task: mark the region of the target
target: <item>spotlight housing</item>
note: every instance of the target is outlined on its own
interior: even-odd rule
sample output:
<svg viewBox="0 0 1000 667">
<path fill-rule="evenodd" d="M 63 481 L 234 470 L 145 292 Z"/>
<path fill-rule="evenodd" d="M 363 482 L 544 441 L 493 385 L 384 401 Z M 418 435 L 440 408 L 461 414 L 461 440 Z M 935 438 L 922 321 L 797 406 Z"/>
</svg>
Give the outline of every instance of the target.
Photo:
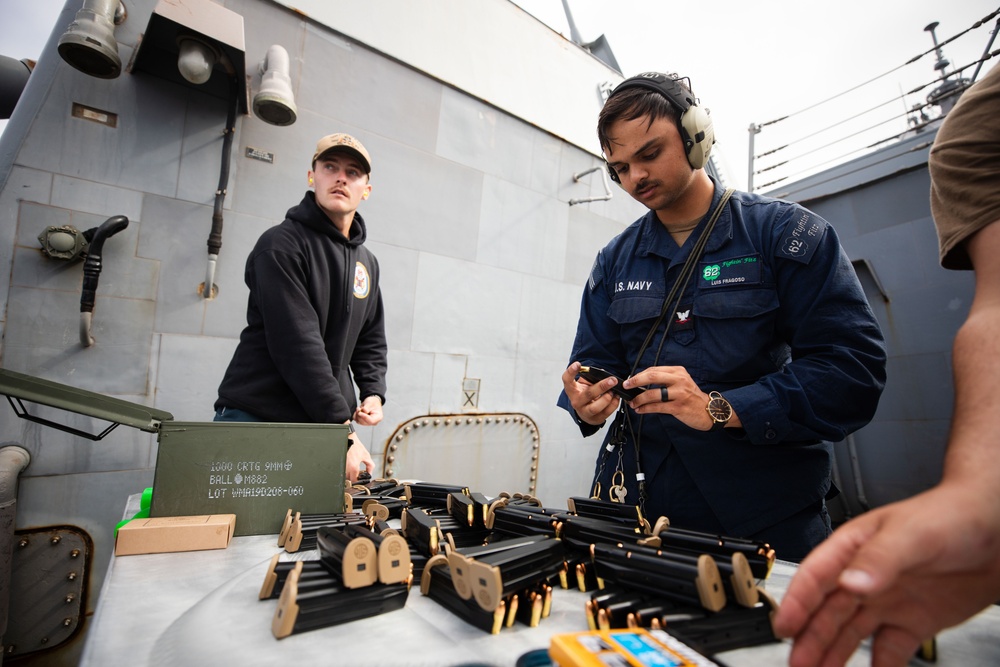
<svg viewBox="0 0 1000 667">
<path fill-rule="evenodd" d="M 272 45 L 268 49 L 265 59 L 260 63 L 261 82 L 260 89 L 253 99 L 253 113 L 262 120 L 272 125 L 285 126 L 293 124 L 298 117 L 289 75 L 289 57 L 286 50 L 281 45 Z"/>
<path fill-rule="evenodd" d="M 114 33 L 115 25 L 119 24 L 125 19 L 125 9 L 119 0 L 85 0 L 83 6 L 77 13 L 74 20 L 60 38 L 57 47 L 58 52 L 63 60 L 78 70 L 96 78 L 113 79 L 120 75 L 122 65 Z"/>
</svg>

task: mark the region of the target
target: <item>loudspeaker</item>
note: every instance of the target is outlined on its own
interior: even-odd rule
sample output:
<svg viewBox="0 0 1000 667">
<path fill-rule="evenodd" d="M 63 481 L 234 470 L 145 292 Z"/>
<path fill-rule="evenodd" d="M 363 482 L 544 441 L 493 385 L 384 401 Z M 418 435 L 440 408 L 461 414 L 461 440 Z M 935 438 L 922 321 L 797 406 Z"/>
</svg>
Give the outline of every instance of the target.
<svg viewBox="0 0 1000 667">
<path fill-rule="evenodd" d="M 609 99 L 624 90 L 631 88 L 643 88 L 661 94 L 679 111 L 678 130 L 685 147 L 688 162 L 693 169 L 703 168 L 708 160 L 714 140 L 714 128 L 709 112 L 699 106 L 690 89 L 681 84 L 681 79 L 675 74 L 667 74 L 655 72 L 645 72 L 626 79 L 615 88 L 609 96 Z M 609 175 L 613 181 L 620 182 L 615 171 L 608 165 Z"/>
</svg>

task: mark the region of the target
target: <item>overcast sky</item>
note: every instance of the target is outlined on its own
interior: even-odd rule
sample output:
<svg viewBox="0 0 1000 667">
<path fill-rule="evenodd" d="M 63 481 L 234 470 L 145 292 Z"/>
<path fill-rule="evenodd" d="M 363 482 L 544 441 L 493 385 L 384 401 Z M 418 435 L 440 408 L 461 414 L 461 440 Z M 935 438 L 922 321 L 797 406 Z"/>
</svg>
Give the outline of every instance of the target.
<svg viewBox="0 0 1000 667">
<path fill-rule="evenodd" d="M 661 0 L 569 0 L 574 21 L 584 43 L 605 35 L 625 76 L 650 70 L 671 71 L 690 77 L 695 94 L 712 113 L 719 149 L 735 187 L 746 187 L 750 123 L 761 124 L 801 110 L 887 72 L 934 46 L 931 35 L 923 29 L 936 20 L 938 42 L 943 42 L 1000 8 L 999 0 L 844 0 L 818 2 L 809 0 L 703 0 L 696 2 Z M 796 140 L 884 102 L 892 102 L 854 121 L 787 148 L 784 157 L 804 155 L 798 162 L 803 169 L 846 149 L 842 145 L 819 153 L 808 152 L 858 130 L 903 114 L 912 104 L 925 102 L 929 88 L 901 100 L 901 94 L 935 79 L 933 54 L 835 102 L 765 128 L 755 137 L 755 154 Z M 987 24 L 942 48 L 953 68 L 979 59 L 997 22 L 995 17 Z M 561 0 L 513 0 L 558 32 L 570 36 Z M 874 141 L 907 129 L 905 116 L 876 128 Z M 869 140 L 866 134 L 853 139 L 857 147 Z M 768 175 L 755 176 L 757 186 L 766 181 Z M 998 58 L 985 64 L 981 77 Z M 1000 38 L 991 47 L 1000 48 Z"/>
<path fill-rule="evenodd" d="M 806 0 L 705 0 L 681 3 L 674 0 L 569 0 L 574 20 L 584 42 L 605 35 L 625 76 L 648 70 L 674 71 L 691 78 L 695 93 L 712 113 L 717 137 L 717 151 L 735 187 L 746 187 L 749 124 L 761 124 L 808 107 L 898 67 L 934 45 L 925 26 L 937 20 L 940 43 L 961 32 L 1000 7 L 999 0 L 840 0 L 831 3 Z M 798 162 L 805 169 L 846 150 L 843 145 L 817 153 L 812 150 L 856 131 L 848 124 L 803 142 L 795 142 L 860 111 L 883 105 L 855 121 L 859 129 L 884 121 L 875 131 L 880 138 L 907 129 L 902 113 L 913 104 L 924 102 L 930 87 L 904 98 L 902 94 L 934 80 L 933 53 L 833 103 L 765 128 L 755 137 L 755 154 L 791 142 L 781 158 L 803 156 Z M 15 58 L 37 58 L 64 4 L 63 0 L 0 0 L 0 54 Z M 981 57 L 995 20 L 942 48 L 953 69 Z M 561 0 L 515 0 L 517 4 L 566 37 L 570 35 Z M 859 135 L 854 144 L 868 142 L 868 135 Z M 771 176 L 756 176 L 758 186 Z M 377 11 L 378 0 L 365 0 Z M 985 65 L 984 72 L 994 65 L 995 58 Z M 1000 38 L 991 48 L 1000 48 Z"/>
<path fill-rule="evenodd" d="M 63 0 L 35 0 L 16 2 L 12 0 L 0 0 L 0 54 L 20 60 L 24 58 L 37 59 L 50 33 L 54 23 L 64 4 Z"/>
</svg>

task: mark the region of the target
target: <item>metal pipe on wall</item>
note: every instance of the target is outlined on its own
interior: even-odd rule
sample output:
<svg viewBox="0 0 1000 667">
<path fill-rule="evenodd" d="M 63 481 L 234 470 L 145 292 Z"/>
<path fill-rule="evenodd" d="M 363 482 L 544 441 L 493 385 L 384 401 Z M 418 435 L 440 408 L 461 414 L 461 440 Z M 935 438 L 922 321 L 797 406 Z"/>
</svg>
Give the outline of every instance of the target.
<svg viewBox="0 0 1000 667">
<path fill-rule="evenodd" d="M 107 219 L 100 227 L 91 229 L 84 232 L 84 237 L 90 242 L 83 268 L 84 277 L 81 298 L 81 307 L 80 340 L 85 347 L 91 347 L 95 342 L 91 332 L 92 317 L 96 299 L 96 292 L 101 271 L 103 267 L 103 247 L 105 240 L 128 226 L 128 217 L 119 215 Z"/>
<path fill-rule="evenodd" d="M 612 191 L 608 179 L 607 168 L 603 166 L 596 166 L 573 175 L 574 182 L 580 182 L 583 176 L 596 172 L 601 174 L 605 192 L 605 196 L 598 196 L 578 199 L 574 198 L 569 200 L 568 205 L 572 206 L 574 205 L 599 201 L 606 201 L 612 198 Z"/>
<path fill-rule="evenodd" d="M 231 159 L 231 149 L 235 132 L 235 125 L 237 109 L 239 103 L 237 83 L 234 78 L 232 89 L 232 99 L 228 113 L 224 132 L 219 182 L 217 189 L 213 211 L 211 231 L 207 241 L 208 251 L 208 263 L 205 281 L 202 286 L 202 297 L 208 299 L 214 297 L 214 278 L 218 254 L 222 247 L 223 207 L 228 185 Z"/>
<path fill-rule="evenodd" d="M 30 463 L 30 453 L 20 446 L 12 444 L 0 447 L 0 639 L 7 631 L 13 555 L 14 535 L 16 520 L 18 476 Z"/>
</svg>

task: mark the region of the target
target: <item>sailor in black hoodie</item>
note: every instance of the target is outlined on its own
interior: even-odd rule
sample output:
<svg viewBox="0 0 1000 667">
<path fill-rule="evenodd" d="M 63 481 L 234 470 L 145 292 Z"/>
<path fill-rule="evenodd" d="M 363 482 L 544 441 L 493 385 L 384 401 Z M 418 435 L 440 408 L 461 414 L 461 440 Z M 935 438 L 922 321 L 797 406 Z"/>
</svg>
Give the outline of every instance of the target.
<svg viewBox="0 0 1000 667">
<path fill-rule="evenodd" d="M 302 201 L 287 212 L 285 221 L 264 232 L 246 262 L 245 279 L 250 291 L 245 329 L 221 384 L 216 407 L 215 421 L 253 421 L 374 425 L 381 421 L 386 387 L 387 351 L 377 258 L 363 245 L 367 235 L 365 222 L 356 209 L 370 194 L 371 159 L 363 145 L 348 134 L 333 134 L 319 139 L 308 178 L 315 191 L 307 191 Z M 356 481 L 361 464 L 371 473 L 375 464 L 357 434 L 352 432 L 347 458 L 347 479 Z M 354 385 L 362 400 L 358 406 Z"/>
</svg>

